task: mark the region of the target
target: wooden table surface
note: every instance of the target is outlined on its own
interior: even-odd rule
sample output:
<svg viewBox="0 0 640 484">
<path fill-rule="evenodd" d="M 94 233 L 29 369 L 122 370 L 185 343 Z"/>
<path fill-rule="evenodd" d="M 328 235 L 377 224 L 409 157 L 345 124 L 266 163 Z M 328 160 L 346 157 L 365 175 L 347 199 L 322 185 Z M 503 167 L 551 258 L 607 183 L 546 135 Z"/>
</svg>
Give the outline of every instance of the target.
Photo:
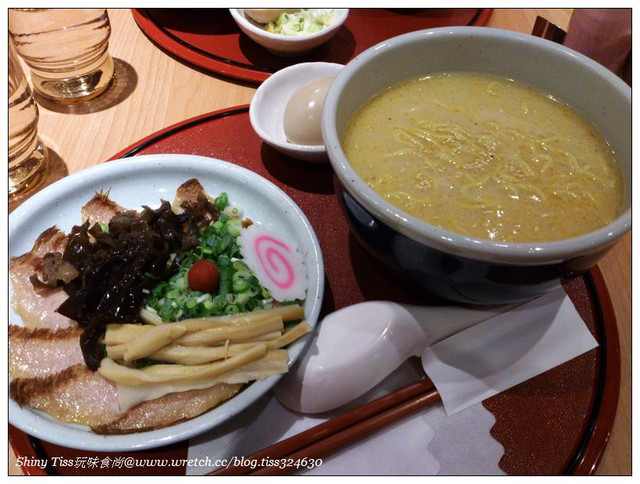
<svg viewBox="0 0 640 484">
<path fill-rule="evenodd" d="M 129 10 L 115 9 L 109 11 L 112 27 L 109 49 L 115 60 L 117 78 L 112 88 L 88 108 L 84 105 L 66 108 L 41 102 L 39 131 L 51 154 L 50 179 L 54 179 L 103 162 L 124 148 L 157 130 L 197 115 L 250 102 L 256 87 L 193 69 L 171 57 L 151 43 L 137 26 Z M 631 237 L 629 233 L 599 264 L 611 295 L 620 334 L 622 368 L 620 396 L 616 419 L 610 439 L 597 473 L 604 475 L 629 475 L 631 471 L 631 373 L 630 369 L 631 347 Z M 507 9 L 496 9 L 488 26 L 530 33 L 537 15 L 543 16 L 565 30 L 568 25 L 572 10 L 562 9 L 545 10 Z M 10 448 L 9 474 L 22 474 Z"/>
</svg>

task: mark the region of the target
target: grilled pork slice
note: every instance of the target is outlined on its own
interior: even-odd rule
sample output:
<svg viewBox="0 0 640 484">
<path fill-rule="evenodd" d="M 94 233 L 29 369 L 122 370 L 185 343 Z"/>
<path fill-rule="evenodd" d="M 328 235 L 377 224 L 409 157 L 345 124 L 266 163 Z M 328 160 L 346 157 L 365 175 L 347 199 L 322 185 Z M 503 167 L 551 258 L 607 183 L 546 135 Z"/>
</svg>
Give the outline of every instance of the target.
<svg viewBox="0 0 640 484">
<path fill-rule="evenodd" d="M 195 204 L 204 197 L 211 202 L 214 202 L 206 192 L 198 180 L 194 178 L 185 182 L 178 187 L 174 200 L 171 206 L 174 213 L 180 213 L 184 212 L 183 203 L 190 203 Z"/>
<path fill-rule="evenodd" d="M 212 223 L 219 218 L 219 212 L 215 204 L 215 199 L 208 194 L 206 192 L 198 180 L 194 178 L 187 181 L 180 185 L 176 191 L 176 195 L 171 206 L 172 211 L 177 214 L 182 213 L 188 205 L 191 213 L 196 215 L 196 216 L 204 226 Z"/>
<path fill-rule="evenodd" d="M 21 406 L 26 406 L 43 411 L 63 422 L 87 425 L 97 433 L 107 434 L 140 432 L 169 426 L 197 416 L 235 395 L 243 385 L 220 384 L 203 390 L 194 390 L 169 394 L 157 399 L 143 402 L 123 414 L 119 413 L 119 407 L 116 386 L 104 378 L 97 372 L 92 372 L 83 364 L 73 366 L 53 375 L 41 378 L 14 379 L 10 385 L 10 396 Z"/>
<path fill-rule="evenodd" d="M 55 226 L 44 231 L 36 240 L 31 251 L 10 260 L 9 267 L 9 272 L 13 288 L 12 306 L 22 319 L 23 323 L 28 327 L 64 328 L 77 326 L 76 322 L 56 312 L 61 303 L 68 297 L 61 287 L 49 287 L 31 282 L 31 277 L 40 275 L 44 267 L 43 257 L 50 252 L 62 252 L 66 246 L 67 236 Z"/>
<path fill-rule="evenodd" d="M 49 252 L 58 252 L 62 253 L 66 247 L 67 243 L 67 235 L 55 226 L 53 226 L 45 230 L 35 241 L 30 253 L 38 257 L 42 257 Z"/>
<path fill-rule="evenodd" d="M 242 384 L 226 384 L 222 383 L 209 388 L 168 394 L 157 399 L 143 402 L 129 410 L 121 417 L 107 424 L 93 427 L 94 432 L 101 434 L 121 434 L 151 430 L 161 428 L 194 418 L 215 407 L 234 396 L 241 388 Z"/>
<path fill-rule="evenodd" d="M 58 372 L 77 364 L 84 364 L 84 361 L 79 340 L 82 330 L 76 327 L 53 330 L 48 328 L 28 328 L 9 325 L 9 377 L 14 378 L 21 378 L 44 377 Z"/>
<path fill-rule="evenodd" d="M 93 197 L 93 198 L 82 207 L 81 212 L 82 222 L 84 223 L 88 221 L 92 227 L 95 223 L 108 223 L 113 216 L 125 209 L 110 199 L 108 193 L 98 192 Z"/>
<path fill-rule="evenodd" d="M 52 375 L 40 378 L 18 378 L 11 381 L 10 386 L 10 396 L 21 406 L 26 406 L 43 411 L 63 422 L 83 424 L 91 426 L 97 426 L 106 424 L 120 417 L 118 402 L 115 385 L 89 369 L 83 364 L 78 364 Z"/>
<path fill-rule="evenodd" d="M 196 207 L 195 212 L 200 214 L 208 224 L 218 219 L 219 213 L 215 205 L 215 199 L 206 192 L 198 180 L 194 178 L 186 181 L 176 189 L 176 195 L 171 205 L 172 211 L 177 214 L 183 213 L 185 204 L 189 204 L 193 207 Z M 245 228 L 249 226 L 253 223 L 250 219 L 243 219 L 242 223 Z"/>
</svg>

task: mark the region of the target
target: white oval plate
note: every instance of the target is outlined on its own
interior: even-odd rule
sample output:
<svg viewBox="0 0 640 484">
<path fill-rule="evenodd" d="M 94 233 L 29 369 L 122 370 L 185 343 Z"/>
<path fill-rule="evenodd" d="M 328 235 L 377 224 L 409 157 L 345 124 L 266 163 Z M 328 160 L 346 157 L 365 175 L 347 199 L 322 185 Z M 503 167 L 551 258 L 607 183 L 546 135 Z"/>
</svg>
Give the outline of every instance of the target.
<svg viewBox="0 0 640 484">
<path fill-rule="evenodd" d="M 172 154 L 168 155 L 147 155 L 105 163 L 73 174 L 42 190 L 15 210 L 9 217 L 9 256 L 17 256 L 29 251 L 37 237 L 46 229 L 54 225 L 67 232 L 80 222 L 80 209 L 99 190 L 110 190 L 110 198 L 126 208 L 137 209 L 144 205 L 158 207 L 161 199 L 172 201 L 179 185 L 190 178 L 197 178 L 208 193 L 216 196 L 223 191 L 228 193 L 230 203 L 243 209 L 243 215 L 297 243 L 298 248 L 305 260 L 309 285 L 304 307 L 308 323 L 315 328 L 321 307 L 324 285 L 324 271 L 320 247 L 311 224 L 295 202 L 275 185 L 253 172 L 222 160 L 190 155 Z M 97 451 L 119 451 L 152 448 L 187 439 L 210 429 L 242 411 L 272 388 L 281 376 L 276 376 L 253 383 L 227 402 L 196 418 L 162 429 L 125 435 L 97 435 L 87 427 L 62 423 L 43 413 L 32 409 L 19 407 L 13 400 L 9 401 L 9 422 L 21 430 L 39 439 L 72 448 Z M 290 367 L 308 347 L 309 337 L 288 347 Z M 18 315 L 10 309 L 9 323 L 22 324 Z M 11 282 L 8 295 L 12 296 Z"/>
</svg>

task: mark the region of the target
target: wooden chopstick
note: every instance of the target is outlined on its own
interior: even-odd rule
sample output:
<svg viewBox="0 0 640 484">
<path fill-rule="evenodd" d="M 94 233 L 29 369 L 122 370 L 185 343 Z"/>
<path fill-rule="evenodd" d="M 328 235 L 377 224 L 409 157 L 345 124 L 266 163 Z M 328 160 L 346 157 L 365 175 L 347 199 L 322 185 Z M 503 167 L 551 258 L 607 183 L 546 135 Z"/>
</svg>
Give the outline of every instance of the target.
<svg viewBox="0 0 640 484">
<path fill-rule="evenodd" d="M 321 457 L 345 445 L 353 442 L 382 427 L 419 409 L 439 401 L 440 397 L 432 382 L 427 377 L 418 382 L 407 386 L 349 411 L 343 414 L 246 457 L 243 462 L 257 462 L 258 466 L 239 465 L 218 469 L 210 474 L 215 475 L 240 475 L 244 474 L 261 475 L 269 475 L 284 474 L 298 469 L 294 467 L 278 466 L 259 466 L 263 459 L 286 459 L 294 462 L 305 457 L 308 459 Z"/>
</svg>

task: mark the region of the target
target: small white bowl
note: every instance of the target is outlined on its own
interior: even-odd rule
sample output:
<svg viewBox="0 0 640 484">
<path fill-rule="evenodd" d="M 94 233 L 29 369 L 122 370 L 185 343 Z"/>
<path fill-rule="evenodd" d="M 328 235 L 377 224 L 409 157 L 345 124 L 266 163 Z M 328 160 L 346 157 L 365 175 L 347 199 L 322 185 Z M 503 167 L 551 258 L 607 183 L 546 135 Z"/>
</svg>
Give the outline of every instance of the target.
<svg viewBox="0 0 640 484">
<path fill-rule="evenodd" d="M 257 24 L 251 20 L 245 17 L 244 9 L 229 9 L 234 20 L 242 31 L 254 41 L 261 45 L 274 54 L 286 56 L 301 55 L 326 42 L 335 35 L 345 21 L 348 15 L 349 9 L 335 9 L 335 17 L 333 23 L 320 31 L 313 34 L 297 36 L 289 36 L 271 33 L 263 29 Z"/>
<path fill-rule="evenodd" d="M 314 163 L 326 163 L 328 159 L 324 145 L 312 146 L 295 144 L 287 141 L 283 125 L 285 108 L 290 98 L 299 88 L 316 79 L 337 76 L 344 66 L 336 63 L 314 62 L 310 63 L 301 63 L 283 69 L 270 76 L 256 91 L 251 101 L 249 114 L 252 127 L 265 143 L 284 154 L 297 159 Z"/>
</svg>

